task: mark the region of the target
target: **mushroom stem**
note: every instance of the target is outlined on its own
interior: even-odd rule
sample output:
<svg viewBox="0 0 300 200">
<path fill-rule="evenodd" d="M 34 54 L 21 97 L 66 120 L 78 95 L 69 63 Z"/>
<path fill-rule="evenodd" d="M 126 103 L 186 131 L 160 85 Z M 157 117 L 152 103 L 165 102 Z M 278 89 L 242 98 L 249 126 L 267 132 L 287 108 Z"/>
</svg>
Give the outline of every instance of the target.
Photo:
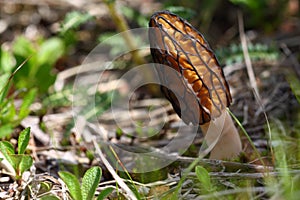
<svg viewBox="0 0 300 200">
<path fill-rule="evenodd" d="M 205 136 L 205 139 L 208 146 L 213 145 L 213 144 L 217 139 L 218 141 L 217 142 L 210 153 L 210 158 L 213 159 L 230 159 L 236 157 L 242 150 L 242 146 L 239 134 L 235 126 L 231 117 L 228 112 L 224 109 L 224 117 L 219 117 L 212 121 L 204 124 L 200 126 L 202 131 Z M 224 119 L 224 123 L 219 121 Z M 222 127 L 219 126 L 224 126 Z M 219 131 L 216 130 L 221 130 Z"/>
</svg>

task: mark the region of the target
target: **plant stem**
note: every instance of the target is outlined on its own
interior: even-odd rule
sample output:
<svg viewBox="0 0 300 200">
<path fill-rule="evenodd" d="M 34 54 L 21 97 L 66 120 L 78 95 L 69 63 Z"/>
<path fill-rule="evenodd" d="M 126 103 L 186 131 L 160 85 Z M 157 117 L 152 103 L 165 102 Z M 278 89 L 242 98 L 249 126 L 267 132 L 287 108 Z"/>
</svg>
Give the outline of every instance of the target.
<svg viewBox="0 0 300 200">
<path fill-rule="evenodd" d="M 242 150 L 242 146 L 239 134 L 229 114 L 226 110 L 224 110 L 222 115 L 214 120 L 210 122 L 200 126 L 204 135 L 205 135 L 205 140 L 208 146 L 215 145 L 210 153 L 210 158 L 213 159 L 228 159 L 236 157 Z"/>
<path fill-rule="evenodd" d="M 118 31 L 122 32 L 123 33 L 122 35 L 124 38 L 126 44 L 132 52 L 132 57 L 134 62 L 139 65 L 144 64 L 146 63 L 142 56 L 141 56 L 137 50 L 138 48 L 134 39 L 134 38 L 129 30 L 128 24 L 123 16 L 124 15 L 119 14 L 117 10 L 115 5 L 115 1 L 105 0 L 104 2 L 107 6 L 111 15 L 112 19 L 117 27 Z"/>
</svg>

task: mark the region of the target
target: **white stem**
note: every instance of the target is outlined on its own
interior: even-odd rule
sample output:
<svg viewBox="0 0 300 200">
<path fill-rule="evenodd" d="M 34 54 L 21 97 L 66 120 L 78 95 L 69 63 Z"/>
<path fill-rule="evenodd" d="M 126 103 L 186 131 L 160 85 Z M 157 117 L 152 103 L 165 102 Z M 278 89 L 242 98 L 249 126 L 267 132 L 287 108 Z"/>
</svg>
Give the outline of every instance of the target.
<svg viewBox="0 0 300 200">
<path fill-rule="evenodd" d="M 213 159 L 228 159 L 236 157 L 242 150 L 242 146 L 239 134 L 229 114 L 225 109 L 224 113 L 218 118 L 210 122 L 200 126 L 204 135 L 205 135 L 205 140 L 209 148 L 210 145 L 215 145 L 210 153 L 210 158 Z"/>
</svg>

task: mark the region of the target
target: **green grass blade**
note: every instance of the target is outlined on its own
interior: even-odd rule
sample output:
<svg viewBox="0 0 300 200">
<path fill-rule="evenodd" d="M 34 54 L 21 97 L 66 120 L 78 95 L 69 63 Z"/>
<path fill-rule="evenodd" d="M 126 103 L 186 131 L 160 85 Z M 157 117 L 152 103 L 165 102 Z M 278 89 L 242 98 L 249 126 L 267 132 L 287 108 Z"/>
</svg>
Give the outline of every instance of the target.
<svg viewBox="0 0 300 200">
<path fill-rule="evenodd" d="M 174 191 L 171 197 L 171 200 L 176 200 L 180 197 L 178 197 L 179 191 L 180 191 L 183 184 L 187 177 L 189 172 L 191 172 L 198 163 L 201 159 L 202 160 L 204 155 L 202 154 L 200 154 L 188 167 L 182 174 L 181 178 L 178 183 L 175 190 Z"/>
<path fill-rule="evenodd" d="M 135 184 L 134 183 L 134 182 L 128 171 L 122 163 L 117 154 L 111 146 L 109 146 L 110 149 L 114 156 L 117 160 L 120 165 L 129 179 L 131 184 L 133 185 L 130 188 L 133 193 L 134 193 L 137 198 L 138 199 L 142 199 Z"/>
<path fill-rule="evenodd" d="M 115 189 L 113 188 L 107 188 L 102 191 L 101 192 L 97 198 L 97 200 L 103 200 Z"/>
<path fill-rule="evenodd" d="M 28 58 L 23 61 L 15 70 L 9 77 L 6 81 L 2 88 L 0 88 L 0 103 L 2 102 L 9 88 L 9 84 L 12 79 L 14 76 L 24 65 L 30 58 L 29 56 Z M 2 85 L 1 83 L 0 87 Z"/>
<path fill-rule="evenodd" d="M 267 166 L 264 163 L 264 162 L 260 154 L 254 144 L 252 140 L 245 129 L 244 128 L 242 124 L 240 122 L 235 116 L 228 108 L 227 110 L 231 116 L 236 122 L 241 129 L 243 133 L 246 137 L 254 151 L 257 156 L 257 157 L 264 166 Z"/>
</svg>

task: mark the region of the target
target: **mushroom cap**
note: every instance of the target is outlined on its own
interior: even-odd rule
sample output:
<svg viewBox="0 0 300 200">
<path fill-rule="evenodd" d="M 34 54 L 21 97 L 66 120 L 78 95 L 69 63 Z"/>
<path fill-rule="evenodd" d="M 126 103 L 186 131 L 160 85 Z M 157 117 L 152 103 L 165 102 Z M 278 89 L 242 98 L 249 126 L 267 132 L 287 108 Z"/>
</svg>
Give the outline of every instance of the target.
<svg viewBox="0 0 300 200">
<path fill-rule="evenodd" d="M 149 29 L 149 36 L 151 52 L 154 62 L 160 64 L 176 69 L 176 73 L 172 73 L 164 67 L 160 65 L 156 66 L 159 77 L 164 86 L 161 86 L 162 91 L 166 97 L 171 103 L 177 114 L 182 118 L 185 123 L 202 124 L 206 123 L 220 116 L 225 108 L 229 106 L 232 100 L 229 88 L 222 69 L 214 53 L 200 32 L 199 32 L 185 20 L 174 14 L 168 11 L 160 11 L 153 14 L 148 25 L 155 29 Z"/>
</svg>

